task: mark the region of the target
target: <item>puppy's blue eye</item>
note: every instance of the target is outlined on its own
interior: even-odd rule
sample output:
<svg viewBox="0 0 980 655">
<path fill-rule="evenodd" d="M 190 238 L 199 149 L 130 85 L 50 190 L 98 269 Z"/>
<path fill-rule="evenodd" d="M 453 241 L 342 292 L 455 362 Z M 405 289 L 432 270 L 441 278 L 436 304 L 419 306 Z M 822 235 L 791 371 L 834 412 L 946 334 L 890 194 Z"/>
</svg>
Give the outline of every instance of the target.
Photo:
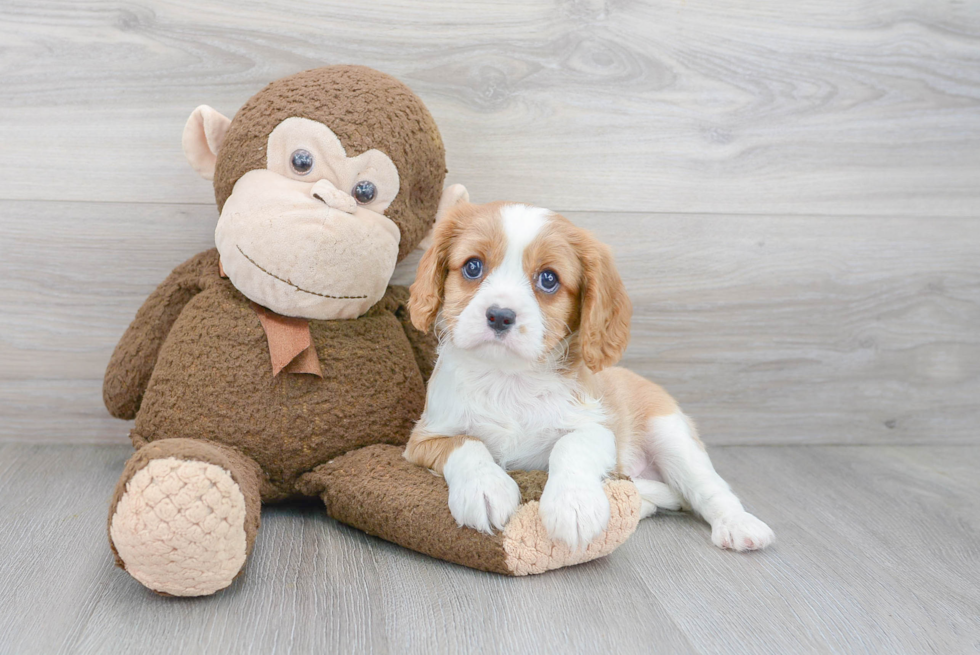
<svg viewBox="0 0 980 655">
<path fill-rule="evenodd" d="M 537 280 L 537 287 L 542 291 L 549 294 L 553 294 L 558 290 L 559 284 L 559 279 L 557 274 L 548 268 L 539 274 Z"/>
<path fill-rule="evenodd" d="M 290 161 L 291 167 L 298 175 L 306 175 L 311 171 L 314 161 L 313 155 L 308 151 L 304 149 L 298 149 L 291 154 Z"/>
<path fill-rule="evenodd" d="M 478 279 L 482 276 L 483 268 L 483 262 L 478 258 L 471 258 L 465 262 L 462 268 L 462 273 L 465 278 L 472 280 Z"/>
</svg>

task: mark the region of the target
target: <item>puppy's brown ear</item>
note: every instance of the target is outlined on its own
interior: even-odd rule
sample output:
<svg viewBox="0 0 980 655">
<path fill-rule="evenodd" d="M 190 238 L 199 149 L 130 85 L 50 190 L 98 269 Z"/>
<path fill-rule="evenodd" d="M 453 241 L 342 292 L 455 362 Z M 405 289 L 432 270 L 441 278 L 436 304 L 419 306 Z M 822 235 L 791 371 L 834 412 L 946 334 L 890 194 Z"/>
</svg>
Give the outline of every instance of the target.
<svg viewBox="0 0 980 655">
<path fill-rule="evenodd" d="M 619 361 L 629 342 L 632 305 L 624 285 L 614 264 L 611 250 L 585 230 L 581 230 L 578 247 L 583 269 L 583 279 L 579 341 L 582 359 L 589 369 L 596 372 Z"/>
<path fill-rule="evenodd" d="M 450 208 L 441 215 L 432 232 L 432 243 L 421 258 L 414 283 L 410 286 L 410 298 L 408 307 L 413 325 L 422 332 L 428 332 L 436 318 L 443 302 L 443 289 L 448 271 L 448 259 L 451 242 L 455 235 L 457 221 L 455 216 L 456 210 L 466 202 L 462 201 Z"/>
</svg>

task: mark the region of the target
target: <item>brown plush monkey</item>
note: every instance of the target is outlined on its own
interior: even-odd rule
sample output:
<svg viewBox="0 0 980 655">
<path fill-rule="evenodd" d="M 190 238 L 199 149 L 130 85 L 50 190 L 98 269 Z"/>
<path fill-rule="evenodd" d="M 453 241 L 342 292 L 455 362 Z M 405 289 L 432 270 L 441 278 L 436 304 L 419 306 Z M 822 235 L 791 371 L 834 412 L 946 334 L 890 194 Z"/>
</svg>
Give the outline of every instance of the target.
<svg viewBox="0 0 980 655">
<path fill-rule="evenodd" d="M 213 182 L 219 211 L 215 248 L 182 263 L 148 298 L 116 348 L 105 374 L 104 400 L 112 415 L 136 421 L 130 436 L 137 451 L 125 466 L 110 506 L 108 536 L 118 564 L 151 590 L 172 595 L 205 595 L 228 586 L 242 570 L 259 528 L 261 503 L 305 495 L 322 497 L 334 518 L 414 549 L 475 568 L 509 574 L 533 573 L 605 555 L 635 529 L 640 502 L 631 484 L 609 484 L 613 515 L 608 533 L 580 554 L 548 541 L 533 502 L 543 486 L 543 473 L 517 474 L 527 501 L 501 534 L 488 535 L 457 527 L 449 512 L 445 481 L 403 460 L 401 451 L 424 404 L 424 385 L 435 361 L 434 340 L 412 328 L 406 309 L 407 289 L 387 285 L 397 262 L 416 247 L 433 224 L 441 196 L 444 207 L 466 196 L 461 187 L 442 188 L 445 173 L 444 148 L 431 114 L 407 87 L 386 75 L 365 67 L 337 66 L 306 71 L 274 82 L 250 99 L 231 121 L 205 105 L 192 112 L 182 143 L 192 167 Z"/>
</svg>

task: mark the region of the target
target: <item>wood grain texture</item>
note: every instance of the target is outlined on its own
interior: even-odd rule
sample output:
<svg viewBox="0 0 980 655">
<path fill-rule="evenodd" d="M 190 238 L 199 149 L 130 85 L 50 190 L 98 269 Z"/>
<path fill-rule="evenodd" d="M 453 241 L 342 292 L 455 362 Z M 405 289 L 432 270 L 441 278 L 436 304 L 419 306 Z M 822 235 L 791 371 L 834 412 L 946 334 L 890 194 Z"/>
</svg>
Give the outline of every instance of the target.
<svg viewBox="0 0 980 655">
<path fill-rule="evenodd" d="M 0 653 L 612 652 L 621 653 L 980 652 L 980 433 L 980 4 L 961 0 L 669 0 L 658 2 L 595 0 L 413 1 L 233 0 L 4 0 L 0 9 L 0 565 Z M 206 102 L 229 116 L 265 83 L 296 71 L 332 63 L 363 63 L 396 75 L 422 96 L 442 128 L 452 182 L 465 183 L 476 201 L 515 199 L 561 210 L 613 246 L 636 309 L 627 365 L 667 386 L 700 425 L 708 444 L 752 444 L 712 449 L 717 469 L 779 536 L 774 550 L 740 557 L 710 547 L 707 526 L 686 514 L 654 517 L 609 559 L 528 579 L 506 579 L 434 561 L 336 524 L 315 504 L 268 508 L 246 577 L 211 599 L 168 599 L 154 596 L 113 567 L 105 537 L 105 513 L 113 485 L 132 449 L 5 443 L 10 441 L 124 444 L 129 424 L 109 418 L 101 402 L 101 376 L 113 347 L 142 301 L 173 267 L 213 243 L 215 212 L 210 185 L 191 172 L 180 151 L 180 130 L 193 107 Z M 411 282 L 417 254 L 396 273 L 396 282 Z"/>
<path fill-rule="evenodd" d="M 708 443 L 978 443 L 976 426 L 980 379 L 980 223 L 972 219 L 872 219 L 816 217 L 634 216 L 573 216 L 615 246 L 621 270 L 635 304 L 632 341 L 623 364 L 665 385 L 700 424 Z"/>
<path fill-rule="evenodd" d="M 817 447 L 754 448 L 716 448 L 710 452 L 718 469 L 753 512 L 768 521 L 778 535 L 775 550 L 733 564 L 720 551 L 698 552 L 709 530 L 685 516 L 681 525 L 666 534 L 661 524 L 644 525 L 639 539 L 630 540 L 624 547 L 634 573 L 666 607 L 679 609 L 671 617 L 701 652 L 967 653 L 980 647 L 980 586 L 980 549 L 977 544 L 980 514 L 973 499 L 980 490 L 980 482 L 971 469 L 979 463 L 977 448 Z"/>
<path fill-rule="evenodd" d="M 388 1 L 354 5 L 325 1 L 213 0 L 133 1 L 7 0 L 0 11 L 0 42 L 4 43 L 0 71 L 0 199 L 211 203 L 210 189 L 191 172 L 180 152 L 181 127 L 194 106 L 205 102 L 230 115 L 267 82 L 292 72 L 329 63 L 364 63 L 401 77 L 426 100 L 445 135 L 452 181 L 467 183 L 477 201 L 515 198 L 562 210 L 688 212 L 703 213 L 977 216 L 980 202 L 980 4 L 958 0 L 818 0 L 746 2 L 735 0 L 670 0 L 655 3 L 590 0 L 476 2 Z"/>
<path fill-rule="evenodd" d="M 647 519 L 624 546 L 604 560 L 527 579 L 507 579 L 432 560 L 337 524 L 317 504 L 268 507 L 246 574 L 224 592 L 202 599 L 161 598 L 149 592 L 113 566 L 105 535 L 105 511 L 114 481 L 131 451 L 124 447 L 0 445 L 0 606 L 0 653 L 199 652 L 249 654 L 329 652 L 392 653 L 511 652 L 558 653 L 784 653 L 811 652 L 966 653 L 980 647 L 980 517 L 974 501 L 980 492 L 980 447 L 725 447 L 711 451 L 717 467 L 753 510 L 773 526 L 779 539 L 769 552 L 742 555 L 716 550 L 710 543 L 708 526 L 688 515 L 672 514 Z"/>
<path fill-rule="evenodd" d="M 980 221 L 962 218 L 779 217 L 577 213 L 568 216 L 612 245 L 635 306 L 632 343 L 623 364 L 665 385 L 700 424 L 707 443 L 975 443 L 980 380 Z M 100 203 L 0 202 L 0 360 L 0 400 L 5 420 L 0 426 L 0 439 L 122 443 L 129 424 L 109 418 L 101 404 L 101 377 L 113 348 L 143 300 L 177 263 L 212 244 L 215 210 L 208 206 Z M 417 254 L 398 270 L 397 281 L 410 282 Z"/>
</svg>

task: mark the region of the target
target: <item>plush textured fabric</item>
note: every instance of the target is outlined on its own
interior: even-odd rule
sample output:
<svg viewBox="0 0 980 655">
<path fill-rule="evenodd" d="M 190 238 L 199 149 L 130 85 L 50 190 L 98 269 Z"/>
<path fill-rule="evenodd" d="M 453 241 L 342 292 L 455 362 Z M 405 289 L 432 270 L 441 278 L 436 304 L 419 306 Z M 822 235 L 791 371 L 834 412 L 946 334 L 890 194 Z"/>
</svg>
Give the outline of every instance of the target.
<svg viewBox="0 0 980 655">
<path fill-rule="evenodd" d="M 313 346 L 308 319 L 281 316 L 253 302 L 252 307 L 258 316 L 266 335 L 271 357 L 272 375 L 277 377 L 282 370 L 292 373 L 305 373 L 323 377 L 318 357 Z M 221 269 L 219 264 L 219 275 Z"/>
<path fill-rule="evenodd" d="M 610 502 L 610 519 L 606 530 L 583 550 L 574 551 L 564 544 L 553 542 L 549 537 L 539 514 L 540 489 L 534 488 L 534 500 L 526 500 L 526 486 L 515 476 L 521 486 L 523 503 L 507 523 L 503 532 L 503 545 L 505 552 L 505 566 L 511 575 L 519 576 L 542 573 L 550 570 L 582 563 L 607 555 L 624 542 L 635 530 L 640 519 L 641 499 L 636 486 L 629 480 L 610 480 L 605 483 L 605 491 Z"/>
<path fill-rule="evenodd" d="M 428 555 L 481 570 L 509 575 L 529 575 L 589 561 L 609 554 L 632 534 L 638 524 L 640 513 L 640 496 L 632 482 L 622 479 L 606 482 L 606 492 L 610 500 L 611 517 L 608 529 L 583 551 L 575 552 L 550 540 L 538 513 L 538 503 L 548 475 L 541 471 L 517 471 L 510 473 L 521 489 L 522 503 L 503 531 L 490 536 L 469 528 L 459 528 L 448 507 L 448 489 L 443 478 L 404 460 L 400 448 L 377 445 L 355 451 L 331 461 L 301 478 L 299 486 L 307 494 L 320 494 L 331 516 L 363 531 Z"/>
<path fill-rule="evenodd" d="M 357 205 L 349 192 L 343 194 L 331 180 L 323 179 L 307 182 L 291 179 L 273 170 L 253 170 L 241 177 L 227 201 L 215 229 L 215 244 L 221 256 L 223 269 L 235 287 L 251 300 L 282 315 L 321 320 L 353 319 L 362 315 L 383 297 L 396 266 L 401 242 L 399 228 L 393 221 L 367 206 Z M 355 205 L 352 213 L 339 208 Z"/>
<path fill-rule="evenodd" d="M 294 495 L 297 476 L 355 448 L 378 443 L 403 445 L 424 404 L 424 379 L 408 336 L 401 300 L 407 299 L 407 290 L 393 288 L 365 315 L 355 320 L 309 321 L 310 331 L 324 377 L 286 373 L 273 378 L 266 336 L 251 303 L 218 273 L 217 252 L 211 249 L 182 264 L 146 303 L 120 343 L 107 371 L 105 393 L 108 408 L 122 408 L 121 415 L 138 408 L 134 430 L 141 443 L 174 438 L 199 439 L 231 446 L 257 462 L 270 481 L 262 499 L 273 500 Z M 179 303 L 183 308 L 160 343 L 151 342 L 135 330 L 147 326 L 146 316 L 172 315 Z M 142 395 L 136 381 L 151 369 Z M 427 343 L 425 335 L 413 334 L 415 343 Z M 435 350 L 429 341 L 422 359 Z"/>
<path fill-rule="evenodd" d="M 155 367 L 158 353 L 173 325 L 188 302 L 201 290 L 198 283 L 208 267 L 213 264 L 210 257 L 199 255 L 179 266 L 155 289 L 143 304 L 116 347 L 106 369 L 103 387 L 103 400 L 110 414 L 118 418 L 129 420 L 134 419 L 140 407 L 143 395 Z"/>
<path fill-rule="evenodd" d="M 182 147 L 193 169 L 207 179 L 212 180 L 217 159 L 213 153 L 220 149 L 225 135 L 231 121 L 207 105 L 201 105 L 194 110 L 185 127 L 182 137 Z"/>
<path fill-rule="evenodd" d="M 390 76 L 364 66 L 334 66 L 305 71 L 270 83 L 241 107 L 225 135 L 217 158 L 214 183 L 219 212 L 238 179 L 248 171 L 266 167 L 267 139 L 272 130 L 285 119 L 293 117 L 306 118 L 327 124 L 343 143 L 348 156 L 353 157 L 371 149 L 378 149 L 389 156 L 398 170 L 401 191 L 385 213 L 400 229 L 399 261 L 413 250 L 433 224 L 446 171 L 444 146 L 434 120 L 420 99 L 406 86 Z"/>
<path fill-rule="evenodd" d="M 117 504 L 125 492 L 129 480 L 152 460 L 172 458 L 205 462 L 216 465 L 229 472 L 241 490 L 246 502 L 247 512 L 247 520 L 245 524 L 248 551 L 250 551 L 259 527 L 261 498 L 260 487 L 263 475 L 256 463 L 233 449 L 198 440 L 182 439 L 169 439 L 139 446 L 137 451 L 128 461 L 114 491 L 110 504 L 109 520 L 110 524 Z M 122 564 L 117 558 L 117 564 Z"/>
<path fill-rule="evenodd" d="M 428 381 L 434 368 L 437 357 L 437 348 L 438 344 L 434 334 L 423 333 L 414 328 L 407 306 L 410 295 L 408 288 L 401 286 L 389 286 L 389 297 L 396 307 L 395 314 L 403 328 L 415 355 L 417 364 L 424 380 Z"/>
<path fill-rule="evenodd" d="M 323 378 L 318 358 L 312 343 L 308 320 L 282 316 L 253 302 L 252 307 L 256 312 L 265 331 L 270 352 L 273 376 L 277 376 L 283 370 L 293 373 L 308 373 Z M 218 268 L 219 276 L 223 279 L 228 279 L 219 257 Z"/>
<path fill-rule="evenodd" d="M 196 596 L 210 594 L 229 585 L 243 567 L 247 556 L 245 524 L 246 506 L 244 496 L 229 472 L 213 464 L 171 457 L 151 461 L 130 479 L 110 521 L 110 536 L 118 557 L 130 575 L 157 592 L 180 596 Z"/>
<path fill-rule="evenodd" d="M 340 521 L 374 535 L 428 555 L 486 571 L 508 574 L 501 534 L 490 536 L 471 529 L 458 527 L 448 508 L 448 488 L 444 480 L 421 467 L 408 463 L 402 456 L 403 448 L 377 445 L 352 452 L 325 464 L 303 478 L 300 486 L 310 494 L 320 493 L 330 515 Z"/>
<path fill-rule="evenodd" d="M 537 572 L 576 561 L 548 542 L 532 505 L 544 485 L 544 473 L 518 475 L 527 498 L 521 521 L 495 537 L 457 527 L 448 509 L 446 481 L 406 462 L 400 453 L 425 403 L 425 384 L 436 361 L 436 340 L 414 329 L 407 310 L 409 290 L 391 285 L 355 319 L 313 320 L 301 312 L 288 314 L 308 323 L 308 333 L 294 329 L 280 340 L 267 335 L 255 306 L 221 274 L 217 250 L 208 250 L 179 265 L 146 300 L 118 344 L 107 367 L 102 395 L 111 414 L 136 421 L 130 437 L 137 450 L 125 466 L 110 506 L 109 534 L 118 563 L 149 588 L 175 595 L 208 594 L 227 585 L 243 568 L 258 531 L 261 503 L 299 495 L 322 496 L 334 517 L 417 550 L 484 570 L 513 574 Z M 268 136 L 286 117 L 320 120 L 334 132 L 351 158 L 375 148 L 387 154 L 398 169 L 400 191 L 384 213 L 400 229 L 399 259 L 415 248 L 434 222 L 445 174 L 444 149 L 437 129 L 425 106 L 406 86 L 383 74 L 357 65 L 315 69 L 273 82 L 244 105 L 226 129 L 202 113 L 189 122 L 192 138 L 200 138 L 200 118 L 209 147 L 221 140 L 213 178 L 219 210 L 242 175 L 265 166 Z M 614 543 L 624 532 L 617 523 L 602 543 Z M 291 372 L 298 364 L 323 376 Z M 604 546 L 592 551 L 591 558 L 609 551 Z M 286 360 L 290 361 L 278 376 L 272 373 Z M 210 160 L 191 163 L 209 170 Z"/>
<path fill-rule="evenodd" d="M 216 583 L 225 586 L 241 571 L 246 557 L 251 551 L 260 525 L 261 487 L 263 474 L 256 463 L 232 448 L 192 439 L 166 439 L 142 446 L 129 460 L 116 486 L 110 505 L 108 524 L 110 543 L 118 566 L 128 570 L 143 583 L 158 592 L 176 595 L 199 595 Z M 229 510 L 217 522 L 207 517 L 208 509 L 218 512 Z M 212 486 L 218 489 L 219 498 L 210 490 Z M 228 475 L 227 480 L 216 474 L 220 471 Z M 194 465 L 182 468 L 182 462 Z"/>
<path fill-rule="evenodd" d="M 522 490 L 522 507 L 504 532 L 491 536 L 457 526 L 448 509 L 448 490 L 443 479 L 404 460 L 402 453 L 413 423 L 422 412 L 425 384 L 435 361 L 436 340 L 413 329 L 406 309 L 408 290 L 391 286 L 382 301 L 357 320 L 308 322 L 324 378 L 285 372 L 273 378 L 266 336 L 253 305 L 219 274 L 217 252 L 210 249 L 179 266 L 150 297 L 119 344 L 108 369 L 104 389 L 107 406 L 120 416 L 137 415 L 131 438 L 138 451 L 128 463 L 113 500 L 109 524 L 131 478 L 152 460 L 170 457 L 212 463 L 231 473 L 247 500 L 247 552 L 258 528 L 259 503 L 298 495 L 321 496 L 333 518 L 409 548 L 470 567 L 510 575 L 536 573 L 604 556 L 628 537 L 639 521 L 639 499 L 631 482 L 609 497 L 614 507 L 610 529 L 582 554 L 548 541 L 536 507 L 548 475 L 540 471 L 512 473 Z M 152 319 L 165 319 L 171 330 L 163 336 Z M 178 570 L 167 594 L 179 591 L 182 577 Z"/>
</svg>

